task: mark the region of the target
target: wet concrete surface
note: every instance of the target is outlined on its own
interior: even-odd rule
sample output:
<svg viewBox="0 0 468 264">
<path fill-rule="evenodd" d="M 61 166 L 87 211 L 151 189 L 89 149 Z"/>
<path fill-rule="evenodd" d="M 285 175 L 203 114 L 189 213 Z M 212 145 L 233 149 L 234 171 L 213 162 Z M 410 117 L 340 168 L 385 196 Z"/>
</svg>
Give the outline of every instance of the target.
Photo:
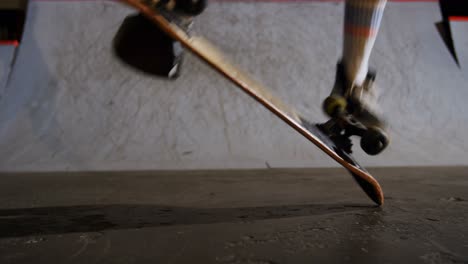
<svg viewBox="0 0 468 264">
<path fill-rule="evenodd" d="M 65 172 L 43 173 L 0 173 L 0 263 L 255 263 L 259 264 L 290 263 L 468 263 L 468 175 L 466 167 L 420 167 L 416 168 L 379 168 L 370 170 L 381 182 L 386 194 L 386 203 L 380 209 L 371 202 L 343 169 L 293 169 L 206 171 L 109 172 L 70 173 Z"/>
</svg>

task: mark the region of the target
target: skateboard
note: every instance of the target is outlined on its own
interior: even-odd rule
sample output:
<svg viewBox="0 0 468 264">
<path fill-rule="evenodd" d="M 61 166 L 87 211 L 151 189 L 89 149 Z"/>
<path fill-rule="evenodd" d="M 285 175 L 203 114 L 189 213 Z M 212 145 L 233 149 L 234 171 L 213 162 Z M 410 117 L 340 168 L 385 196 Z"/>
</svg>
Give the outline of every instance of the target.
<svg viewBox="0 0 468 264">
<path fill-rule="evenodd" d="M 153 22 L 168 35 L 205 62 L 270 111 L 306 138 L 334 160 L 347 169 L 366 194 L 378 205 L 383 205 L 384 199 L 382 188 L 375 178 L 353 158 L 350 151 L 351 143 L 349 136 L 353 134 L 362 136 L 367 129 L 358 124 L 347 115 L 343 113 L 337 115 L 324 124 L 317 124 L 310 122 L 293 108 L 287 105 L 268 89 L 226 59 L 224 54 L 203 37 L 190 34 L 179 25 L 178 17 L 165 10 L 158 7 L 159 0 L 122 0 L 136 9 Z M 349 128 L 350 133 L 343 133 L 343 128 Z"/>
</svg>

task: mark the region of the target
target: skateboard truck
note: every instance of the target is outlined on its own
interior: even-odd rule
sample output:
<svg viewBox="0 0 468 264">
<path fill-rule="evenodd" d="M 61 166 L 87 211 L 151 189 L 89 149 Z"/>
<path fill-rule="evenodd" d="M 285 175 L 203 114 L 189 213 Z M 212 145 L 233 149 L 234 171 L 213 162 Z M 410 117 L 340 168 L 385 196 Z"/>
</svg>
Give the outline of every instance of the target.
<svg viewBox="0 0 468 264">
<path fill-rule="evenodd" d="M 360 146 L 368 155 L 376 155 L 383 151 L 388 146 L 389 140 L 387 135 L 381 128 L 375 127 L 367 127 L 352 117 L 352 115 L 348 113 L 342 108 L 337 108 L 331 119 L 324 123 L 317 126 L 333 140 L 337 146 L 350 155 L 352 152 L 352 142 L 350 138 L 352 136 L 357 136 L 361 137 Z"/>
</svg>

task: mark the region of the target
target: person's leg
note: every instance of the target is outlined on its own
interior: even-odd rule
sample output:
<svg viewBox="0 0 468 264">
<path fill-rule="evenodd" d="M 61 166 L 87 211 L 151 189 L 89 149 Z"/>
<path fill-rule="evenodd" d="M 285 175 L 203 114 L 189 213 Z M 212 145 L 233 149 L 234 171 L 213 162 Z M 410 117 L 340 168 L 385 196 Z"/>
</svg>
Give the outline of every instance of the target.
<svg viewBox="0 0 468 264">
<path fill-rule="evenodd" d="M 347 80 L 353 85 L 362 86 L 368 72 L 368 63 L 371 52 L 374 45 L 386 2 L 386 0 L 347 0 L 345 6 L 344 36 L 343 49 L 343 64 Z"/>
<path fill-rule="evenodd" d="M 325 111 L 329 116 L 333 116 L 339 108 L 346 104 L 348 110 L 355 118 L 368 127 L 373 126 L 384 127 L 385 125 L 379 114 L 379 109 L 376 104 L 377 94 L 373 85 L 375 74 L 369 71 L 368 64 L 370 54 L 376 38 L 386 1 L 387 0 L 346 0 L 345 9 L 345 13 L 343 51 L 343 56 L 337 67 L 335 83 L 330 96 L 324 102 L 323 106 Z M 348 103 L 343 103 L 344 99 Z"/>
</svg>

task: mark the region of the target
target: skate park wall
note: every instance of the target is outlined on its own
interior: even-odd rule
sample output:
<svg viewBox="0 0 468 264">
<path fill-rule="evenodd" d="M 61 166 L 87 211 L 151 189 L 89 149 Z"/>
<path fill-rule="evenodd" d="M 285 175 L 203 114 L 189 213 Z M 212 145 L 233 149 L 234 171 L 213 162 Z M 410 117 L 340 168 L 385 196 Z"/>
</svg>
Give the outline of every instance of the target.
<svg viewBox="0 0 468 264">
<path fill-rule="evenodd" d="M 94 170 L 138 170 L 293 167 L 332 167 L 339 166 L 317 148 L 190 53 L 185 56 L 181 77 L 173 81 L 143 74 L 121 63 L 112 53 L 112 40 L 122 20 L 134 11 L 120 3 L 111 1 L 30 1 L 23 39 L 12 60 L 10 52 L 0 53 L 2 62 L 0 112 L 0 171 Z M 381 106 L 390 124 L 391 146 L 381 155 L 369 157 L 359 149 L 359 142 L 355 142 L 355 156 L 365 166 L 467 165 L 468 132 L 468 65 L 458 67 L 437 31 L 434 24 L 442 19 L 437 2 L 389 2 L 370 64 L 378 70 L 376 83 L 382 90 Z M 312 121 L 323 122 L 326 118 L 321 109 L 321 103 L 333 85 L 336 61 L 340 58 L 342 40 L 343 2 L 213 2 L 197 20 L 193 30 L 211 40 L 236 63 L 269 87 L 288 103 L 293 104 Z M 468 47 L 457 47 L 457 53 L 468 53 Z"/>
</svg>

